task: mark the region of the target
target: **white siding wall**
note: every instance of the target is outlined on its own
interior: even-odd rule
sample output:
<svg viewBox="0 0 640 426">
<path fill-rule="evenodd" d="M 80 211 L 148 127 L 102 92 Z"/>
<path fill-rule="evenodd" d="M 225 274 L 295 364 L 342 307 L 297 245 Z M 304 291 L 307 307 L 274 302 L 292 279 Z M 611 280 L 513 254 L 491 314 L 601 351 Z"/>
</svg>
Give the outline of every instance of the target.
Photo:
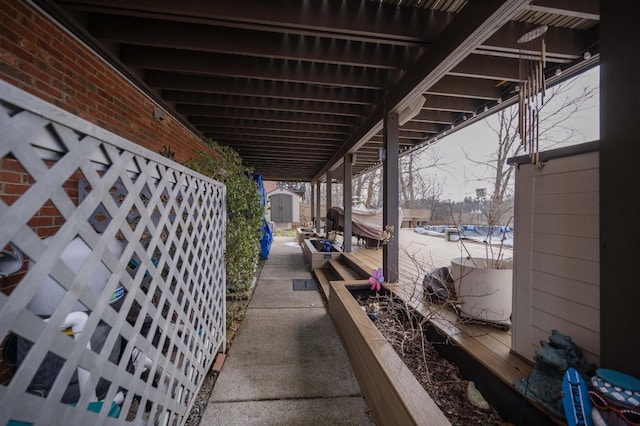
<svg viewBox="0 0 640 426">
<path fill-rule="evenodd" d="M 514 295 L 513 334 L 512 349 L 517 353 L 531 360 L 541 340 L 546 341 L 553 328 L 569 336 L 583 349 L 588 360 L 598 364 L 600 355 L 599 268 L 599 162 L 597 152 L 549 160 L 540 171 L 530 164 L 521 164 L 516 174 L 516 199 Z"/>
</svg>

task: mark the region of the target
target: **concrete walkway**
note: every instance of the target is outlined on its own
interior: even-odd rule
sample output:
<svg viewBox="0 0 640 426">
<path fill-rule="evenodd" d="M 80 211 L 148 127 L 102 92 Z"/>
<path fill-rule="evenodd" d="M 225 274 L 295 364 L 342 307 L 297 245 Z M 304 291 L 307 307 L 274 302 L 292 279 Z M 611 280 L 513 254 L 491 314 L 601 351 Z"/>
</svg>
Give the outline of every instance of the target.
<svg viewBox="0 0 640 426">
<path fill-rule="evenodd" d="M 292 278 L 312 278 L 296 239 L 285 237 L 275 237 L 269 256 L 262 270 L 244 319 L 231 347 L 215 385 L 207 408 L 200 425 L 372 425 L 368 406 L 362 396 L 347 356 L 331 320 L 321 295 L 318 291 L 293 291 Z"/>
</svg>

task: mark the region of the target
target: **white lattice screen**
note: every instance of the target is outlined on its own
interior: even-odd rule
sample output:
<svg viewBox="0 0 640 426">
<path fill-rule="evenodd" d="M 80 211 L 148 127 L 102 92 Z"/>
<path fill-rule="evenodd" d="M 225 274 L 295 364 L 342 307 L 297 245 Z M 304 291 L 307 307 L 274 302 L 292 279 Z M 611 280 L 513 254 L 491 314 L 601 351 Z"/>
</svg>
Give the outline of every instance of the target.
<svg viewBox="0 0 640 426">
<path fill-rule="evenodd" d="M 28 258 L 25 275 L 11 292 L 0 293 L 0 339 L 17 334 L 18 365 L 10 381 L 0 386 L 0 425 L 14 424 L 59 425 L 136 424 L 183 424 L 217 350 L 225 344 L 225 299 L 224 236 L 226 210 L 225 186 L 105 131 L 0 81 L 0 159 L 30 178 L 28 186 L 0 202 L 0 249 L 11 242 Z M 39 215 L 54 212 L 55 234 L 42 239 L 37 232 Z M 78 203 L 78 182 L 84 182 L 82 202 Z M 3 197 L 10 188 L 20 188 L 0 182 Z M 64 325 L 73 325 L 72 331 L 63 332 Z"/>
</svg>

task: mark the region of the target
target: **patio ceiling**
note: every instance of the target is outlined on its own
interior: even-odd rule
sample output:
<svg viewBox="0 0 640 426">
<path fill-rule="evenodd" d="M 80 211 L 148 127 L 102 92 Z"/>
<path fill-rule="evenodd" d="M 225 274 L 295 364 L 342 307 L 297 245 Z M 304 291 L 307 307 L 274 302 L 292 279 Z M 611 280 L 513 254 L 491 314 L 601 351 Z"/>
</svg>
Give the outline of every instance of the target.
<svg viewBox="0 0 640 426">
<path fill-rule="evenodd" d="M 419 113 L 399 128 L 401 154 L 434 141 L 516 101 L 515 87 L 518 79 L 518 37 L 539 25 L 547 25 L 547 78 L 550 85 L 597 63 L 599 56 L 599 0 L 269 0 L 218 1 L 200 0 L 33 0 L 115 65 L 195 132 L 237 150 L 246 164 L 269 180 L 324 181 L 327 172 L 338 167 L 346 153 L 356 153 L 354 175 L 378 166 L 378 151 L 382 146 L 383 111 L 401 112 L 417 98 L 427 98 Z"/>
</svg>

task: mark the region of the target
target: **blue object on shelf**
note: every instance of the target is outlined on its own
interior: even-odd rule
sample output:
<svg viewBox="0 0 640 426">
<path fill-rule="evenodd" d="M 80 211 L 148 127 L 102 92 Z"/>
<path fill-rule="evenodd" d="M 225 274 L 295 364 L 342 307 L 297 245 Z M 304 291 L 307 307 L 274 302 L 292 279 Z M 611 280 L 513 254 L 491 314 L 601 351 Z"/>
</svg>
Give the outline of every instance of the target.
<svg viewBox="0 0 640 426">
<path fill-rule="evenodd" d="M 261 235 L 260 240 L 261 252 L 260 257 L 263 259 L 267 259 L 269 254 L 273 239 L 272 232 L 270 227 L 265 217 L 262 217 L 262 225 L 260 229 Z"/>
<path fill-rule="evenodd" d="M 634 377 L 618 371 L 611 369 L 600 368 L 596 370 L 596 375 L 600 377 L 612 385 L 623 389 L 628 391 L 635 392 L 640 392 L 640 380 Z"/>
<path fill-rule="evenodd" d="M 586 383 L 580 373 L 575 369 L 571 367 L 564 374 L 562 383 L 563 403 L 566 419 L 569 426 L 593 426 L 591 414 L 591 404 Z"/>
<path fill-rule="evenodd" d="M 261 206 L 265 206 L 267 197 L 267 194 L 264 186 L 263 179 L 262 175 L 258 174 L 251 174 L 252 177 L 257 184 L 258 186 L 258 194 L 260 197 Z"/>
</svg>

